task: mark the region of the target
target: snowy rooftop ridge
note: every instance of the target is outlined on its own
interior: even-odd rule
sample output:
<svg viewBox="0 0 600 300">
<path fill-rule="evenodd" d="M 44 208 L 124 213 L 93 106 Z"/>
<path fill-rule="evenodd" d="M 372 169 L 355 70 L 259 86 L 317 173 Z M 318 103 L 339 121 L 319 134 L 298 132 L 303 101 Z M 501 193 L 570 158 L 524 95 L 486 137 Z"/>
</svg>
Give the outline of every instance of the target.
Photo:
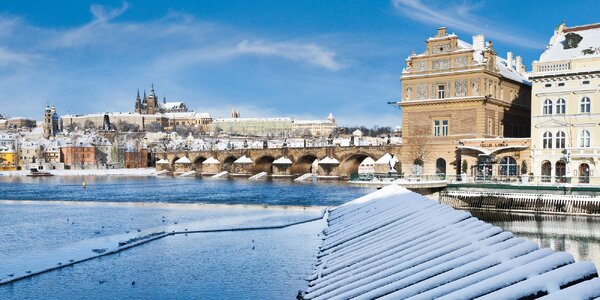
<svg viewBox="0 0 600 300">
<path fill-rule="evenodd" d="M 314 271 L 309 277 L 309 285 L 302 299 L 407 299 L 471 299 L 479 297 L 494 299 L 514 299 L 545 295 L 549 298 L 560 299 L 572 293 L 590 298 L 600 296 L 596 267 L 590 262 L 575 262 L 570 254 L 563 252 L 555 252 L 548 248 L 540 249 L 535 242 L 513 237 L 511 233 L 472 217 L 468 212 L 460 211 L 428 199 L 399 186 L 391 185 L 331 210 L 328 219 L 328 227 L 324 232 L 326 236 L 320 248 Z"/>
<path fill-rule="evenodd" d="M 600 57 L 600 23 L 583 25 L 571 27 L 566 27 L 564 23 L 559 26 L 559 29 L 554 32 L 546 49 L 540 56 L 539 62 L 544 62 L 593 57 Z"/>
</svg>

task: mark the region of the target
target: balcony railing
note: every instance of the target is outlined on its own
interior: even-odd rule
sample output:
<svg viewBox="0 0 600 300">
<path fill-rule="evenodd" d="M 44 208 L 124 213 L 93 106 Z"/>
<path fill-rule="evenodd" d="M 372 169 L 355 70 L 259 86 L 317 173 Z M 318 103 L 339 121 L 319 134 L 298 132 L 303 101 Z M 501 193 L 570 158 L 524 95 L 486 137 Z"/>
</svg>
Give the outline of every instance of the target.
<svg viewBox="0 0 600 300">
<path fill-rule="evenodd" d="M 534 63 L 533 69 L 534 68 L 534 73 L 550 73 L 566 71 L 570 71 L 572 66 L 571 61 L 567 60 L 565 61 L 558 61 L 543 63 Z"/>
</svg>

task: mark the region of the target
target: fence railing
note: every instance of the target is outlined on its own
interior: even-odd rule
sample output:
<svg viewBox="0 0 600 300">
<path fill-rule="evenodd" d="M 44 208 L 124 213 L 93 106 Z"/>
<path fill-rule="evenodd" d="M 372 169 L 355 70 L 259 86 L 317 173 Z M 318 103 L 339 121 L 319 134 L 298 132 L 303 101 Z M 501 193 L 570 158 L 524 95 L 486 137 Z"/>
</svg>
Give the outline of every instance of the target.
<svg viewBox="0 0 600 300">
<path fill-rule="evenodd" d="M 570 214 L 600 214 L 600 197 L 595 196 L 575 195 L 535 194 L 519 193 L 478 192 L 452 191 L 441 191 L 439 198 L 440 202 L 459 209 L 475 209 L 526 212 L 563 213 Z"/>
<path fill-rule="evenodd" d="M 350 174 L 350 181 L 380 181 L 382 182 L 398 180 L 416 182 L 417 181 L 445 181 L 451 184 L 482 183 L 480 184 L 492 183 L 516 185 L 539 186 L 559 186 L 563 185 L 576 186 L 581 186 L 600 185 L 600 177 L 588 176 L 577 176 L 573 177 L 561 176 L 538 176 L 494 175 L 485 176 L 483 175 L 473 176 L 469 176 L 465 174 L 459 175 L 437 174 L 428 174 L 414 175 L 399 173 L 370 173 L 368 174 Z"/>
</svg>

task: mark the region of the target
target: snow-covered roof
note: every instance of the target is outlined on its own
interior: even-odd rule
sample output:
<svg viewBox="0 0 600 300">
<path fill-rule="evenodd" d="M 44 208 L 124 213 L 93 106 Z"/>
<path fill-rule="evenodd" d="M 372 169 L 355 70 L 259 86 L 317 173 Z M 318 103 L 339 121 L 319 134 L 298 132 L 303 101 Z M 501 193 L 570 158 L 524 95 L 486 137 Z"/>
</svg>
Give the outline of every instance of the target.
<svg viewBox="0 0 600 300">
<path fill-rule="evenodd" d="M 302 299 L 405 299 L 409 298 L 430 299 L 472 299 L 480 297 L 487 299 L 513 299 L 534 298 L 543 294 L 552 299 L 584 298 L 589 299 L 600 296 L 600 288 L 597 282 L 591 282 L 598 275 L 594 263 L 587 261 L 575 262 L 573 256 L 565 252 L 555 252 L 548 248 L 540 249 L 536 242 L 516 237 L 511 233 L 473 217 L 468 212 L 457 210 L 395 185 L 391 185 L 331 210 L 328 219 L 328 228 L 324 230 L 325 237 L 319 249 L 318 259 L 313 272 L 308 278 L 309 283 Z M 574 296 L 567 292 L 575 292 L 583 297 Z"/>
<path fill-rule="evenodd" d="M 294 119 L 290 117 L 280 117 L 278 118 L 223 118 L 215 119 L 214 118 L 213 123 L 218 122 L 236 122 L 257 121 L 261 121 L 268 122 L 268 121 L 272 122 L 276 121 L 277 122 L 293 122 Z"/>
<path fill-rule="evenodd" d="M 252 162 L 252 160 L 248 157 L 244 155 L 243 156 L 234 161 L 234 163 L 241 164 L 253 163 Z"/>
<path fill-rule="evenodd" d="M 363 135 L 362 131 L 360 129 L 356 129 L 356 130 L 352 132 L 353 137 L 354 136 L 358 136 L 359 137 Z"/>
<path fill-rule="evenodd" d="M 529 82 L 526 74 L 522 74 L 518 72 L 517 71 L 515 66 L 508 66 L 508 63 L 506 59 L 499 57 L 501 56 L 496 56 L 496 64 L 499 70 L 500 74 L 504 77 L 512 80 L 518 82 L 525 83 L 529 84 Z"/>
<path fill-rule="evenodd" d="M 335 158 L 330 157 L 326 157 L 322 159 L 317 163 L 322 164 L 339 164 L 339 161 Z"/>
<path fill-rule="evenodd" d="M 567 28 L 563 30 L 557 30 L 552 37 L 546 50 L 541 54 L 539 62 L 557 61 L 577 58 L 600 57 L 600 23 L 595 24 L 585 25 Z M 568 49 L 564 49 L 567 35 L 579 35 L 581 39 L 576 46 Z M 584 54 L 583 50 L 589 50 L 588 54 Z"/>
<path fill-rule="evenodd" d="M 218 164 L 220 163 L 217 159 L 213 157 L 209 157 L 209 158 L 202 162 L 202 164 Z"/>
<path fill-rule="evenodd" d="M 184 156 L 185 157 L 180 158 L 176 161 L 174 162 L 177 164 L 190 164 L 192 163 L 190 159 L 188 157 Z"/>
<path fill-rule="evenodd" d="M 292 164 L 292 161 L 288 158 L 282 156 L 282 157 L 279 158 L 273 161 L 273 164 Z"/>
<path fill-rule="evenodd" d="M 374 163 L 377 164 L 389 164 L 390 160 L 392 159 L 392 155 L 391 155 L 388 153 L 385 154 Z"/>
<path fill-rule="evenodd" d="M 169 164 L 169 161 L 165 159 L 161 159 L 157 161 L 156 164 Z"/>
<path fill-rule="evenodd" d="M 368 157 L 364 159 L 360 164 L 361 165 L 372 165 L 376 162 L 370 157 Z"/>
</svg>

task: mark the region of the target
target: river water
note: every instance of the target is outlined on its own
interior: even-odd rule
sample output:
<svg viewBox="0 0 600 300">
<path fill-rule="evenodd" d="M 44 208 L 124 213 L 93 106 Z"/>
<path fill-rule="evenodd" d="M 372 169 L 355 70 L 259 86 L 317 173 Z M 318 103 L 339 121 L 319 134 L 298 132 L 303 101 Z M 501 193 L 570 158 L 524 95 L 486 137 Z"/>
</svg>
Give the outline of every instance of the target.
<svg viewBox="0 0 600 300">
<path fill-rule="evenodd" d="M 374 190 L 352 187 L 340 182 L 298 183 L 287 181 L 250 181 L 246 179 L 206 180 L 191 178 L 100 177 L 0 178 L 0 279 L 19 268 L 30 268 L 33 264 L 18 264 L 41 258 L 48 260 L 77 251 L 81 246 L 113 241 L 120 236 L 146 230 L 164 228 L 168 230 L 238 228 L 284 224 L 318 218 L 324 206 L 337 206 Z M 0 286 L 0 299 L 81 298 L 123 299 L 176 298 L 191 299 L 293 299 L 298 290 L 306 288 L 306 276 L 310 273 L 325 224 L 320 220 L 281 229 L 209 233 L 170 236 L 131 249 Z M 473 215 L 546 247 L 569 252 L 578 260 L 591 260 L 600 266 L 600 218 L 571 216 L 538 215 L 472 211 Z M 82 180 L 88 184 L 83 190 Z"/>
</svg>

